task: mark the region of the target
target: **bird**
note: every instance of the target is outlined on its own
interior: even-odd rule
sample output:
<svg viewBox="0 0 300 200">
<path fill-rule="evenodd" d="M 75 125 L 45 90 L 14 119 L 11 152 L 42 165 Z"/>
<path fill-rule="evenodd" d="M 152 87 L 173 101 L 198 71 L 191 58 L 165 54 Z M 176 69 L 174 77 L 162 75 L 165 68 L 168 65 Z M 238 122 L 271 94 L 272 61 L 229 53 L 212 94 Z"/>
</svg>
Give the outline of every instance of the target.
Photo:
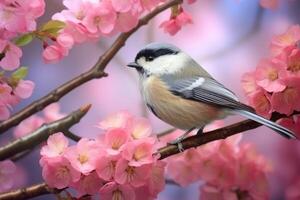
<svg viewBox="0 0 300 200">
<path fill-rule="evenodd" d="M 195 129 L 199 129 L 198 134 L 208 124 L 215 120 L 224 118 L 229 115 L 240 115 L 264 125 L 272 129 L 281 135 L 289 139 L 296 138 L 293 132 L 286 128 L 255 113 L 253 108 L 240 102 L 235 94 L 215 79 L 189 55 L 174 45 L 167 43 L 161 43 L 155 42 L 147 45 L 138 52 L 135 58 L 134 62 L 129 63 L 127 67 L 135 68 L 139 75 L 139 81 L 141 93 L 144 101 L 147 106 L 152 112 L 156 116 L 163 121 L 176 128 L 187 131 L 170 144 L 177 144 L 179 149 L 183 151 L 181 142 L 189 133 Z"/>
</svg>

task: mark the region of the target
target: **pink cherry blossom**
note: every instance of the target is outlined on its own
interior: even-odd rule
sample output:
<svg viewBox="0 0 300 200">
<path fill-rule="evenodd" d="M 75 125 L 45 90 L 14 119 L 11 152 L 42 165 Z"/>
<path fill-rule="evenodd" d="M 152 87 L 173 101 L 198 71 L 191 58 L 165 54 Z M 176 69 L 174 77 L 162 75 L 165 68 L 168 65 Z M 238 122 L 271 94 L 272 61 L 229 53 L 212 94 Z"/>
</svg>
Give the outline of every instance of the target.
<svg viewBox="0 0 300 200">
<path fill-rule="evenodd" d="M 36 24 L 35 19 L 42 15 L 44 12 L 45 7 L 45 3 L 44 0 L 9 0 L 0 4 L 0 28 L 4 28 L 12 32 L 24 33 L 26 32 L 35 30 L 36 26 Z"/>
<path fill-rule="evenodd" d="M 65 48 L 70 49 L 71 49 L 74 43 L 74 39 L 71 34 L 66 33 L 62 33 L 61 35 L 60 33 L 56 39 L 59 45 Z"/>
<path fill-rule="evenodd" d="M 175 35 L 180 29 L 181 31 L 182 26 L 193 23 L 192 22 L 192 19 L 190 15 L 186 12 L 182 10 L 181 13 L 176 16 L 172 16 L 170 20 L 162 22 L 160 26 L 160 28 L 163 28 L 164 30 L 164 32 L 169 33 L 171 35 Z"/>
<path fill-rule="evenodd" d="M 261 90 L 259 90 L 253 94 L 249 97 L 249 102 L 251 106 L 255 108 L 256 113 L 265 117 L 268 118 L 271 116 L 273 110 L 272 107 L 270 100 L 271 98 L 270 94 L 267 93 Z"/>
<path fill-rule="evenodd" d="M 130 142 L 125 145 L 122 153 L 122 157 L 129 161 L 129 165 L 132 166 L 138 167 L 143 165 L 145 164 L 149 164 L 154 162 L 153 153 L 155 153 L 154 150 L 154 146 L 155 140 L 151 138 L 146 138 L 148 139 L 134 141 Z"/>
<path fill-rule="evenodd" d="M 115 173 L 115 169 L 117 161 L 119 157 L 120 156 L 113 156 L 106 155 L 99 157 L 96 163 L 96 171 L 99 177 L 106 181 L 109 181 L 113 179 Z"/>
<path fill-rule="evenodd" d="M 274 110 L 283 114 L 289 115 L 295 110 L 299 111 L 300 109 L 300 100 L 299 102 L 300 96 L 300 77 L 292 77 L 285 79 L 285 81 L 286 89 L 281 92 L 277 93 L 274 93 L 271 98 L 271 103 L 272 105 Z"/>
<path fill-rule="evenodd" d="M 174 156 L 167 159 L 167 172 L 168 174 L 175 182 L 184 187 L 190 184 L 199 180 L 200 178 L 200 171 L 199 167 L 201 163 L 201 159 L 197 156 L 199 156 L 199 152 L 194 149 L 189 149 L 183 153 L 183 155 Z M 197 159 L 195 158 L 198 157 Z"/>
<path fill-rule="evenodd" d="M 11 189 L 14 185 L 15 180 L 13 179 L 16 178 L 12 175 L 14 175 L 16 171 L 16 167 L 14 163 L 12 161 L 8 160 L 5 160 L 0 162 L 0 192 L 5 192 Z"/>
<path fill-rule="evenodd" d="M 144 118 L 135 118 L 133 122 L 133 125 L 131 135 L 133 138 L 134 139 L 139 139 L 148 137 L 152 132 L 152 128 L 148 120 Z"/>
<path fill-rule="evenodd" d="M 123 185 L 124 184 L 120 185 L 114 182 L 109 182 L 102 187 L 99 192 L 101 197 L 101 199 L 106 200 L 121 200 L 119 199 L 126 200 L 135 200 L 136 198 L 134 190 L 131 186 L 127 184 Z"/>
<path fill-rule="evenodd" d="M 116 23 L 115 27 L 117 31 L 123 32 L 127 32 L 136 27 L 138 23 L 139 17 L 138 13 L 134 13 L 129 11 L 130 12 L 122 13 L 118 13 L 117 16 Z"/>
<path fill-rule="evenodd" d="M 134 3 L 133 0 L 111 0 L 111 2 L 113 9 L 117 12 L 126 12 L 130 11 L 130 10 L 132 7 Z"/>
<path fill-rule="evenodd" d="M 249 72 L 251 73 L 247 73 L 243 74 L 241 82 L 242 84 L 242 86 L 245 92 L 248 96 L 253 94 L 259 90 L 260 88 L 261 87 L 256 84 L 255 72 Z"/>
<path fill-rule="evenodd" d="M 87 15 L 83 20 L 82 22 L 87 28 L 89 32 L 94 33 L 100 32 L 104 34 L 108 34 L 112 32 L 114 28 L 116 21 L 117 16 L 115 12 L 111 7 L 109 4 L 104 1 L 105 2 L 101 2 L 98 6 L 93 6 Z"/>
<path fill-rule="evenodd" d="M 282 118 L 279 120 L 278 121 L 279 124 L 287 128 L 292 131 L 299 137 L 300 137 L 300 115 L 293 115 L 292 117 L 288 118 Z"/>
<path fill-rule="evenodd" d="M 126 130 L 131 130 L 131 129 L 133 122 L 133 116 L 132 116 L 126 111 L 119 111 L 121 112 L 114 113 L 110 115 L 100 122 L 97 127 L 102 128 L 100 129 L 106 130 L 114 128 L 122 128 Z"/>
<path fill-rule="evenodd" d="M 0 61 L 0 66 L 5 70 L 10 70 L 8 71 L 14 70 L 19 67 L 20 63 L 20 59 L 22 55 L 22 52 L 20 48 L 14 44 L 9 41 L 0 39 L 0 53 L 3 54 L 4 54 L 4 56 Z"/>
<path fill-rule="evenodd" d="M 265 8 L 272 9 L 273 9 L 273 10 L 278 8 L 279 1 L 277 0 L 260 0 L 260 5 Z"/>
<path fill-rule="evenodd" d="M 119 159 L 116 165 L 115 177 L 115 181 L 120 184 L 129 184 L 135 187 L 138 187 L 143 185 L 146 184 L 146 181 L 149 177 L 151 173 L 151 164 L 143 165 L 138 167 L 130 166 L 128 161 L 124 159 Z"/>
<path fill-rule="evenodd" d="M 54 63 L 60 60 L 65 56 L 68 54 L 68 50 L 64 48 L 57 43 L 56 44 L 47 46 L 44 50 L 42 54 L 44 62 L 47 63 Z"/>
<path fill-rule="evenodd" d="M 148 183 L 146 184 L 151 195 L 155 197 L 164 189 L 165 185 L 165 178 L 164 176 L 166 163 L 162 161 L 157 161 L 153 166 L 151 172 Z"/>
<path fill-rule="evenodd" d="M 107 131 L 105 135 L 104 144 L 106 146 L 106 150 L 108 154 L 113 155 L 118 155 L 121 151 L 123 149 L 124 145 L 129 139 L 130 134 L 123 129 L 119 128 L 115 128 Z"/>
<path fill-rule="evenodd" d="M 180 30 L 181 30 L 181 28 L 176 21 L 176 19 L 172 18 L 169 20 L 165 21 L 161 23 L 159 27 L 162 28 L 163 28 L 164 32 L 167 33 L 168 33 L 173 36 L 174 35 Z"/>
<path fill-rule="evenodd" d="M 276 60 L 262 60 L 258 65 L 255 72 L 256 82 L 256 83 L 267 91 L 270 92 L 280 92 L 284 90 L 285 86 L 283 82 L 283 78 L 285 78 L 285 66 L 283 63 L 275 61 Z"/>
<path fill-rule="evenodd" d="M 86 175 L 87 174 L 96 169 L 96 160 L 100 153 L 100 150 L 95 141 L 90 140 L 86 138 L 82 138 L 77 144 L 76 146 L 72 146 L 66 149 L 64 156 L 68 159 L 73 167 L 80 172 Z"/>
<path fill-rule="evenodd" d="M 149 11 L 155 7 L 160 3 L 166 1 L 164 0 L 140 0 L 140 4 L 141 4 L 143 10 L 147 10 Z"/>
<path fill-rule="evenodd" d="M 40 153 L 41 153 L 42 156 L 49 157 L 57 157 L 62 155 L 68 146 L 69 142 L 67 138 L 61 133 L 57 133 L 50 136 L 49 137 L 47 141 L 47 145 L 43 146 Z"/>
<path fill-rule="evenodd" d="M 44 161 L 42 174 L 43 178 L 48 185 L 55 188 L 62 189 L 69 186 L 72 182 L 75 182 L 79 180 L 81 175 L 80 176 L 80 172 L 76 170 L 70 165 L 69 161 L 62 157 L 57 157 L 52 159 L 48 159 L 46 163 Z"/>
<path fill-rule="evenodd" d="M 63 3 L 66 7 L 68 9 L 66 9 L 59 13 L 54 14 L 52 17 L 52 19 L 57 20 L 68 22 L 72 22 L 77 24 L 81 22 L 85 18 L 87 14 L 93 6 L 93 5 L 91 2 L 83 0 L 64 0 Z"/>
<path fill-rule="evenodd" d="M 13 133 L 15 138 L 20 138 L 27 135 L 35 130 L 41 126 L 44 122 L 43 118 L 40 117 L 36 115 L 32 115 L 32 116 L 22 121 L 15 129 Z"/>
<path fill-rule="evenodd" d="M 281 53 L 285 48 L 293 46 L 296 46 L 298 41 L 300 40 L 300 27 L 299 25 L 295 25 L 293 26 L 292 26 L 284 33 L 273 37 L 272 39 L 271 46 L 271 50 L 274 55 L 277 55 Z"/>
<path fill-rule="evenodd" d="M 75 190 L 76 188 L 77 196 L 90 195 L 95 195 L 103 185 L 103 180 L 102 180 L 97 176 L 96 172 L 91 172 L 91 173 L 85 176 L 82 176 L 79 181 L 76 182 L 71 184 L 71 185 Z"/>
<path fill-rule="evenodd" d="M 23 99 L 29 98 L 32 94 L 35 87 L 35 83 L 29 80 L 20 80 L 18 83 L 17 87 L 14 90 L 14 94 L 19 97 Z"/>
<path fill-rule="evenodd" d="M 289 47 L 291 48 L 286 48 L 275 58 L 277 58 L 283 62 L 286 63 L 286 68 L 288 76 L 300 76 L 300 49 L 297 47 Z"/>
<path fill-rule="evenodd" d="M 47 122 L 51 122 L 62 118 L 65 117 L 65 114 L 60 112 L 60 105 L 57 103 L 52 103 L 43 110 L 44 116 L 45 121 Z"/>
</svg>

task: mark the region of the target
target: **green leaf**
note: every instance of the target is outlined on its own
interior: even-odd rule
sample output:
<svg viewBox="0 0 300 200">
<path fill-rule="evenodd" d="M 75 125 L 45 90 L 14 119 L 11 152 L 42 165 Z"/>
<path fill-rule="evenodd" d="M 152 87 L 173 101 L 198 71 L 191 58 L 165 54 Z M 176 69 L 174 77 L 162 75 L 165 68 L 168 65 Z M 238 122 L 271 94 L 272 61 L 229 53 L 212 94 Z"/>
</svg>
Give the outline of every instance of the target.
<svg viewBox="0 0 300 200">
<path fill-rule="evenodd" d="M 27 76 L 28 72 L 28 68 L 23 66 L 24 67 L 20 67 L 19 69 L 12 73 L 11 77 L 13 78 L 11 79 L 18 81 L 23 79 Z"/>
<path fill-rule="evenodd" d="M 34 36 L 32 33 L 30 33 L 28 34 L 22 35 L 21 37 L 17 38 L 17 40 L 15 42 L 16 45 L 19 46 L 24 46 L 28 44 L 33 40 Z"/>
<path fill-rule="evenodd" d="M 64 22 L 57 20 L 51 20 L 49 21 L 45 24 L 43 25 L 39 31 L 44 32 L 46 32 L 52 35 L 56 35 L 58 32 L 60 30 L 64 28 L 66 24 Z"/>
</svg>

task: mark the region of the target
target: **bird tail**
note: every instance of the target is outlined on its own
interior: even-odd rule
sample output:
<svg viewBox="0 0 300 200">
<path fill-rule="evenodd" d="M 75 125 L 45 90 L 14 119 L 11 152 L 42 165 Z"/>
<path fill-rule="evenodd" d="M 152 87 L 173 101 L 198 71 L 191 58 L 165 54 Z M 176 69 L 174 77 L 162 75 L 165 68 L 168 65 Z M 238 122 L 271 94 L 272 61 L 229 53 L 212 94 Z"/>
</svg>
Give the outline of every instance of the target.
<svg viewBox="0 0 300 200">
<path fill-rule="evenodd" d="M 262 117 L 252 112 L 244 110 L 232 110 L 230 111 L 234 114 L 238 114 L 250 119 L 266 126 L 275 131 L 281 135 L 289 139 L 295 139 L 297 138 L 294 134 L 293 132 L 286 128 L 276 123 Z"/>
</svg>

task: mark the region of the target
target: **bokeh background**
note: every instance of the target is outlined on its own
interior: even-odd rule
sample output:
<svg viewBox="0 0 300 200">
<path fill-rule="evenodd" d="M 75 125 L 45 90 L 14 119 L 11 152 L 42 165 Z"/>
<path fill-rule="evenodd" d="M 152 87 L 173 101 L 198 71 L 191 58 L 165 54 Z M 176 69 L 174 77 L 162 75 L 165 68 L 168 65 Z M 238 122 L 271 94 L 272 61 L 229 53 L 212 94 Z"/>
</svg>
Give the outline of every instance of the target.
<svg viewBox="0 0 300 200">
<path fill-rule="evenodd" d="M 246 102 L 240 82 L 242 74 L 253 70 L 260 59 L 269 55 L 269 45 L 273 35 L 283 33 L 291 24 L 300 24 L 300 0 L 282 0 L 278 9 L 272 10 L 261 8 L 258 0 L 198 0 L 195 4 L 184 8 L 192 14 L 194 23 L 183 28 L 179 33 L 174 36 L 167 35 L 158 27 L 161 22 L 169 17 L 169 11 L 164 12 L 157 17 L 147 26 L 140 29 L 127 41 L 126 45 L 109 64 L 106 71 L 110 76 L 99 80 L 94 80 L 76 89 L 61 99 L 60 103 L 63 112 L 68 113 L 87 103 L 92 103 L 92 108 L 85 118 L 77 125 L 71 129 L 77 134 L 86 137 L 94 137 L 102 133 L 94 126 L 108 114 L 122 110 L 128 110 L 135 115 L 144 116 L 150 119 L 155 131 L 159 132 L 171 128 L 147 111 L 140 96 L 136 71 L 126 68 L 127 63 L 133 61 L 136 54 L 143 46 L 153 41 L 173 43 L 188 53 L 218 80 L 237 94 L 241 101 Z M 31 98 L 21 103 L 14 111 L 21 109 L 33 101 L 43 96 L 61 84 L 89 69 L 103 52 L 110 46 L 114 38 L 102 38 L 96 43 L 87 43 L 75 46 L 67 57 L 57 64 L 44 64 L 41 57 L 42 47 L 40 41 L 35 41 L 24 48 L 24 54 L 22 58 L 22 65 L 29 66 L 29 80 L 33 80 L 37 84 L 34 93 Z M 285 190 L 300 176 L 299 144 L 284 139 L 266 128 L 262 127 L 243 134 L 243 142 L 252 142 L 262 154 L 269 158 L 274 168 L 274 172 L 268 175 L 271 185 L 272 199 L 277 200 L 284 199 Z M 30 156 L 17 162 L 20 170 L 18 177 L 21 186 L 42 182 L 41 169 L 38 163 L 39 159 L 39 151 L 34 151 Z M 167 186 L 165 191 L 160 196 L 160 200 L 182 199 L 191 200 L 198 199 L 198 183 L 185 188 L 181 188 L 174 186 Z M 46 1 L 46 14 L 39 19 L 39 23 L 49 20 L 53 14 L 63 9 L 61 0 Z M 242 118 L 237 117 L 231 117 L 225 120 L 226 125 Z M 48 195 L 34 199 L 54 199 L 54 196 Z"/>
</svg>

